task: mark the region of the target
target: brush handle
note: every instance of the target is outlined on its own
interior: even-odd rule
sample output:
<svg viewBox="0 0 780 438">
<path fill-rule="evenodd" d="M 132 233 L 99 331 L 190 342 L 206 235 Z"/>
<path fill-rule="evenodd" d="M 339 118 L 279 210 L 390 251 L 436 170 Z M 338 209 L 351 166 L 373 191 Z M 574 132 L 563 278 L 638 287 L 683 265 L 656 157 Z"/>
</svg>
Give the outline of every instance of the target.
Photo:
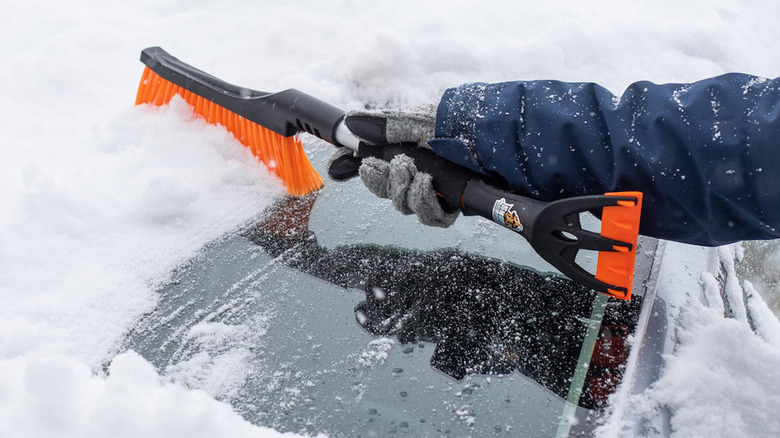
<svg viewBox="0 0 780 438">
<path fill-rule="evenodd" d="M 430 150 L 413 144 L 371 145 L 359 141 L 344 124 L 345 111 L 297 90 L 290 89 L 275 93 L 267 93 L 232 85 L 180 61 L 157 46 L 142 51 L 141 59 L 152 71 L 166 80 L 278 134 L 289 138 L 301 131 L 309 133 L 337 146 L 345 146 L 356 151 L 361 158 L 372 156 L 388 161 L 402 153 L 413 159 L 419 170 L 432 175 L 434 187 L 445 209 L 450 212 L 460 210 L 485 217 L 524 236 L 541 256 L 564 274 L 593 289 L 619 297 L 629 297 L 630 281 L 624 286 L 615 286 L 600 280 L 580 267 L 575 260 L 578 250 L 585 249 L 603 252 L 617 252 L 630 255 L 628 266 L 633 271 L 635 245 L 613 239 L 582 229 L 579 219 L 579 212 L 616 206 L 641 207 L 641 194 L 629 196 L 601 195 L 576 197 L 544 203 L 490 186 L 490 178 L 449 161 Z M 639 208 L 635 208 L 636 221 L 628 233 L 634 232 L 634 243 L 638 226 Z"/>
<path fill-rule="evenodd" d="M 321 100 L 295 89 L 288 89 L 280 92 L 268 93 L 237 86 L 224 81 L 179 60 L 158 46 L 142 50 L 141 60 L 146 66 L 164 79 L 223 107 L 234 113 L 283 136 L 290 137 L 302 131 L 316 136 L 332 144 L 343 146 L 351 146 L 337 140 L 338 136 L 345 142 L 352 142 L 350 138 L 343 133 L 336 135 L 344 116 L 344 111 Z"/>
</svg>

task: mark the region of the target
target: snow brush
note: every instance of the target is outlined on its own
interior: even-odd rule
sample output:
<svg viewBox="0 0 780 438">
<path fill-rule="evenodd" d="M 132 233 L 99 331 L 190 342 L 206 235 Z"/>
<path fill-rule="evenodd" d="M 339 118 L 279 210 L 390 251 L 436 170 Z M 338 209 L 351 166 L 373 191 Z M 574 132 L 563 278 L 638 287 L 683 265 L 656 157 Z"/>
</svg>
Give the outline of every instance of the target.
<svg viewBox="0 0 780 438">
<path fill-rule="evenodd" d="M 222 125 L 245 145 L 272 171 L 281 179 L 291 196 L 301 196 L 321 188 L 323 181 L 306 157 L 297 134 L 305 132 L 336 146 L 350 148 L 361 158 L 372 156 L 388 161 L 401 153 L 413 158 L 419 170 L 433 175 L 434 187 L 445 209 L 480 215 L 522 235 L 540 256 L 563 274 L 587 287 L 616 298 L 627 300 L 631 298 L 642 198 L 642 192 L 622 192 L 566 198 L 550 202 L 540 201 L 502 190 L 491 184 L 488 178 L 436 155 L 433 151 L 410 144 L 373 145 L 360 141 L 347 127 L 344 121 L 345 111 L 295 89 L 272 93 L 258 91 L 232 85 L 180 61 L 157 46 L 142 50 L 141 60 L 146 66 L 139 87 L 136 104 L 164 105 L 178 94 L 210 123 Z M 589 272 L 575 262 L 579 250 L 597 251 L 599 255 L 595 274 Z M 601 211 L 601 233 L 584 230 L 580 222 L 580 213 Z"/>
</svg>

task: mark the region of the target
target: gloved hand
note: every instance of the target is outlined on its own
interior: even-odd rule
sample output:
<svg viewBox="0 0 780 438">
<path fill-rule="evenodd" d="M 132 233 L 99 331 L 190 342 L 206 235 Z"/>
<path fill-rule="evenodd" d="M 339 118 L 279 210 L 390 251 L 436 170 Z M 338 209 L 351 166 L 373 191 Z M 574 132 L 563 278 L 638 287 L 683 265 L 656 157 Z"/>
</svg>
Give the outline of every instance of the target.
<svg viewBox="0 0 780 438">
<path fill-rule="evenodd" d="M 373 157 L 368 157 L 361 160 L 349 148 L 339 148 L 330 159 L 327 167 L 330 178 L 340 182 L 358 175 L 369 190 L 378 197 L 391 199 L 395 208 L 404 214 L 416 214 L 421 223 L 432 226 L 448 228 L 457 219 L 459 212 L 445 212 L 438 200 L 433 187 L 431 175 L 418 170 L 412 159 L 405 155 L 398 155 L 389 162 Z M 434 136 L 436 108 L 433 104 L 405 110 L 353 111 L 347 114 L 345 122 L 350 131 L 367 143 L 378 145 L 405 143 L 416 143 L 418 147 L 429 148 L 426 141 Z"/>
</svg>

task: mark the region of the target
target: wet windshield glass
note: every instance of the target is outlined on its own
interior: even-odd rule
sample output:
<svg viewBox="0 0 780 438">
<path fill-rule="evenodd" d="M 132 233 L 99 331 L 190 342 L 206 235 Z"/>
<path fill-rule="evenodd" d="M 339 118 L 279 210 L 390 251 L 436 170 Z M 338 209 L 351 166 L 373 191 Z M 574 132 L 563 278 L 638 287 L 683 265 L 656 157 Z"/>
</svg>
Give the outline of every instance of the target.
<svg viewBox="0 0 780 438">
<path fill-rule="evenodd" d="M 592 418 L 618 382 L 627 356 L 625 341 L 636 321 L 641 305 L 640 293 L 630 303 L 609 299 L 552 272 L 519 237 L 477 218 L 463 218 L 450 230 L 430 229 L 398 214 L 355 184 L 330 184 L 318 194 L 280 201 L 258 222 L 211 245 L 174 274 L 172 281 L 161 288 L 159 306 L 138 323 L 124 345 L 142 353 L 166 376 L 230 402 L 248 421 L 284 431 L 335 436 L 382 436 L 399 431 L 413 435 L 462 435 L 560 436 L 592 427 L 583 419 Z M 578 422 L 560 421 L 577 415 Z"/>
</svg>

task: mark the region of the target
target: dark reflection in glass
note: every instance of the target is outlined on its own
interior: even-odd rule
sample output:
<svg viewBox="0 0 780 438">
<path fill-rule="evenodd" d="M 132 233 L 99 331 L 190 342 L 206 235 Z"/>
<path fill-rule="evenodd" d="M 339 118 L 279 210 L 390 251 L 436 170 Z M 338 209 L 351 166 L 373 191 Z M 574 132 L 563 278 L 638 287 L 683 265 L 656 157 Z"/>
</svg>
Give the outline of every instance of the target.
<svg viewBox="0 0 780 438">
<path fill-rule="evenodd" d="M 314 234 L 308 231 L 308 216 L 316 196 L 285 200 L 274 209 L 266 220 L 250 232 L 250 239 L 284 264 L 346 288 L 362 289 L 367 298 L 355 308 L 356 319 L 364 329 L 375 335 L 395 336 L 403 345 L 423 341 L 436 343 L 430 365 L 458 380 L 469 374 L 508 374 L 516 370 L 541 384 L 563 398 L 567 395 L 580 352 L 596 292 L 562 277 L 542 274 L 507 262 L 485 258 L 452 249 L 425 252 L 394 247 L 370 245 L 347 245 L 329 249 L 320 246 Z M 603 403 L 619 382 L 627 356 L 626 339 L 635 324 L 641 304 L 638 298 L 630 302 L 611 301 L 607 308 L 593 355 L 580 405 L 593 409 Z"/>
</svg>

